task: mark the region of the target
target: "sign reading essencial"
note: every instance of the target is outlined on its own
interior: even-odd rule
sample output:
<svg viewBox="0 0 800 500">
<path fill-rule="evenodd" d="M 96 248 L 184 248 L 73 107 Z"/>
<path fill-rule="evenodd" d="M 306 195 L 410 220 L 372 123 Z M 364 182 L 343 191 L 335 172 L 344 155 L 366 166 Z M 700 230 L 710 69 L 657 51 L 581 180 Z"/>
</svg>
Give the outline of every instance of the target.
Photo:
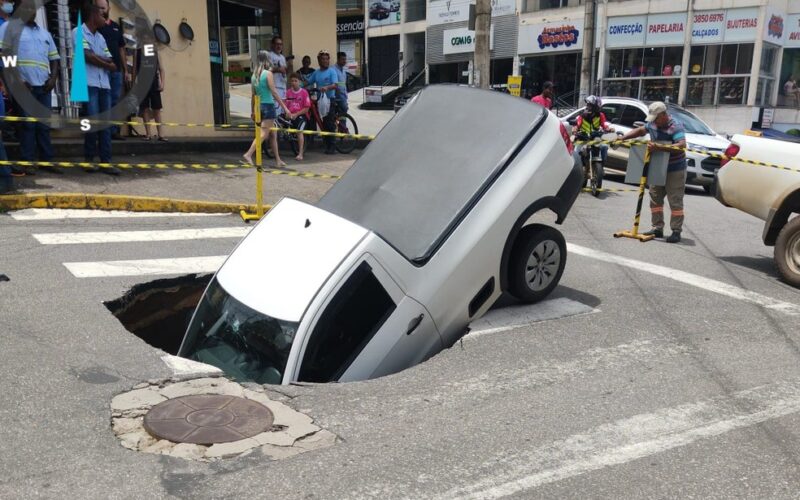
<svg viewBox="0 0 800 500">
<path fill-rule="evenodd" d="M 474 52 L 475 48 L 475 31 L 472 31 L 467 28 L 458 28 L 460 29 L 445 30 L 443 36 L 443 54 L 454 54 L 468 52 Z M 494 49 L 494 26 L 492 26 L 490 32 L 490 50 Z"/>
<path fill-rule="evenodd" d="M 785 48 L 796 48 L 800 47 L 800 14 L 793 14 L 787 16 L 786 28 L 785 43 Z"/>
<path fill-rule="evenodd" d="M 583 20 L 577 20 L 555 23 L 531 24 L 521 24 L 519 28 L 518 49 L 519 54 L 549 53 L 581 50 L 583 41 Z"/>
</svg>

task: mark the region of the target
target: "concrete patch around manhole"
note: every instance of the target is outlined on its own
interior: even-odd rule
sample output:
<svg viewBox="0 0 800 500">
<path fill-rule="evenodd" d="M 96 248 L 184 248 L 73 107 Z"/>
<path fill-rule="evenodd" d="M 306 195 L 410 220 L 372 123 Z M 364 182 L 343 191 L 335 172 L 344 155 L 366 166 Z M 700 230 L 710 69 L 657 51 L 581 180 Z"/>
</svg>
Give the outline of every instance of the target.
<svg viewBox="0 0 800 500">
<path fill-rule="evenodd" d="M 270 399 L 263 390 L 246 388 L 237 383 L 221 377 L 182 380 L 153 381 L 139 384 L 130 391 L 118 395 L 112 399 L 111 406 L 112 415 L 111 422 L 112 429 L 124 447 L 136 451 L 171 456 L 184 459 L 209 462 L 227 458 L 233 458 L 259 452 L 268 459 L 279 460 L 305 452 L 333 446 L 337 439 L 336 435 L 315 425 L 310 417 L 294 410 L 283 403 Z M 242 398 L 264 406 L 273 415 L 272 425 L 265 431 L 240 440 L 209 445 L 186 443 L 178 443 L 155 437 L 146 430 L 144 422 L 145 416 L 155 406 L 178 398 L 198 395 L 215 395 Z"/>
</svg>

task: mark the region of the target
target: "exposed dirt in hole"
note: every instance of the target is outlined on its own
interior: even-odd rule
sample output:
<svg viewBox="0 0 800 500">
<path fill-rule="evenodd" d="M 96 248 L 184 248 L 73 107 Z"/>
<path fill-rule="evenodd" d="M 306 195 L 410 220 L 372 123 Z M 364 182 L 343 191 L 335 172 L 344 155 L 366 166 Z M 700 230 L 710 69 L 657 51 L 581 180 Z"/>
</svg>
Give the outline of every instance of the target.
<svg viewBox="0 0 800 500">
<path fill-rule="evenodd" d="M 136 285 L 121 298 L 103 303 L 126 329 L 152 346 L 174 355 L 176 355 L 193 313 L 206 287 L 212 278 L 211 274 L 200 276 L 194 274 L 175 278 L 163 279 Z"/>
</svg>

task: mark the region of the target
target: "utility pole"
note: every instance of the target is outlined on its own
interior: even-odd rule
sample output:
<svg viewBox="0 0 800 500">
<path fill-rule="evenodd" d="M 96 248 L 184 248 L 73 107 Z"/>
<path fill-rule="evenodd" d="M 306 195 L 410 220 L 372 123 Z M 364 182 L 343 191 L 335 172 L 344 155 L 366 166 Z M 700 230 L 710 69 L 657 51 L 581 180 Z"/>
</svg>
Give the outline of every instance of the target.
<svg viewBox="0 0 800 500">
<path fill-rule="evenodd" d="M 586 97 L 591 93 L 594 52 L 596 8 L 596 0 L 586 0 L 585 5 L 585 12 L 581 71 L 581 76 L 578 105 L 579 107 Z"/>
<path fill-rule="evenodd" d="M 476 87 L 488 89 L 490 85 L 490 41 L 491 11 L 492 9 L 491 0 L 477 0 L 475 8 L 475 47 L 473 67 L 474 72 L 473 77 L 473 82 Z"/>
</svg>

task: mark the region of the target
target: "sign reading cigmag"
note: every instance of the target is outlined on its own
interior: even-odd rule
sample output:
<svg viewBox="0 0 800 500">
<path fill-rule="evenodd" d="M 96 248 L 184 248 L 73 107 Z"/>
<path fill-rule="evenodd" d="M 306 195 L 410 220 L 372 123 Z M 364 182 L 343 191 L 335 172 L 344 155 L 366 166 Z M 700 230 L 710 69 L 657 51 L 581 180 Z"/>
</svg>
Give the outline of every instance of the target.
<svg viewBox="0 0 800 500">
<path fill-rule="evenodd" d="M 123 121 L 138 110 L 139 105 L 147 95 L 157 74 L 156 46 L 151 23 L 144 11 L 135 0 L 108 0 L 113 16 L 123 18 L 133 26 L 133 36 L 141 50 L 142 56 L 138 74 L 130 90 L 122 95 L 118 104 L 108 111 L 97 115 L 82 116 L 79 124 L 81 131 L 87 132 L 93 129 L 100 130 L 110 127 L 109 121 Z M 28 87 L 19 72 L 22 34 L 27 22 L 35 18 L 38 11 L 37 3 L 41 8 L 58 0 L 22 0 L 13 15 L 3 27 L 5 31 L 2 40 L 2 60 L 5 66 L 4 81 L 12 96 L 27 116 L 46 121 L 52 128 L 64 128 L 75 125 L 74 120 L 60 115 L 53 115 L 50 108 L 41 104 Z M 85 69 L 74 67 L 71 82 L 86 83 Z M 65 65 L 66 57 L 62 47 L 59 51 L 60 63 Z M 65 99 L 63 94 L 57 91 L 60 105 L 64 107 Z"/>
</svg>

